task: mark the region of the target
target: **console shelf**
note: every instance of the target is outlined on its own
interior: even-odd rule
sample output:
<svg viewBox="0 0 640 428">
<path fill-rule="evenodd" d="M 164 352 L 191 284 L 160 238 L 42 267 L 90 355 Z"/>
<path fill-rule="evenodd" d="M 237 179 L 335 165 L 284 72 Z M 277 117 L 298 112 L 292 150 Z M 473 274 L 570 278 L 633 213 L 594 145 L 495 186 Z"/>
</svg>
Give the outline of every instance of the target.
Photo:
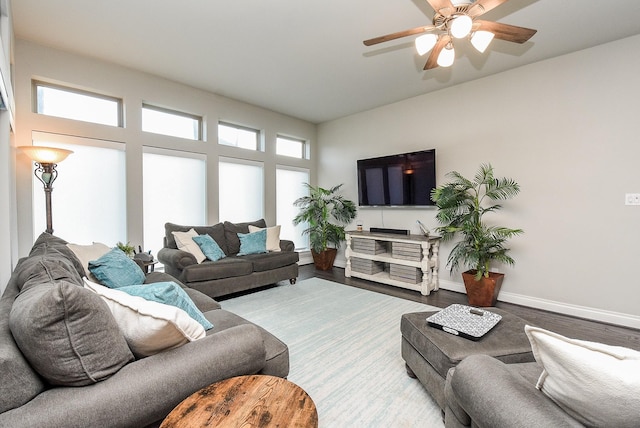
<svg viewBox="0 0 640 428">
<path fill-rule="evenodd" d="M 359 278 L 417 291 L 424 295 L 429 295 L 431 291 L 438 290 L 438 252 L 440 237 L 436 236 L 410 235 L 401 235 L 355 231 L 346 231 L 346 263 L 345 276 Z"/>
</svg>

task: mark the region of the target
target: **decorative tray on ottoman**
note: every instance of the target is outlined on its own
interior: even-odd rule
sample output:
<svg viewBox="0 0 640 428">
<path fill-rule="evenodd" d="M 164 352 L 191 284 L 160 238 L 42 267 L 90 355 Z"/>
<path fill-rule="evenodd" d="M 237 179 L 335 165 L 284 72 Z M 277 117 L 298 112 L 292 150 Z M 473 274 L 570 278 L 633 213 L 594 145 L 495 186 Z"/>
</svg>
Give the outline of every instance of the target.
<svg viewBox="0 0 640 428">
<path fill-rule="evenodd" d="M 452 304 L 446 308 L 430 316 L 426 319 L 429 325 L 442 330 L 448 333 L 472 340 L 477 341 L 488 332 L 501 320 L 502 316 L 498 314 L 479 308 L 457 304 Z"/>
</svg>

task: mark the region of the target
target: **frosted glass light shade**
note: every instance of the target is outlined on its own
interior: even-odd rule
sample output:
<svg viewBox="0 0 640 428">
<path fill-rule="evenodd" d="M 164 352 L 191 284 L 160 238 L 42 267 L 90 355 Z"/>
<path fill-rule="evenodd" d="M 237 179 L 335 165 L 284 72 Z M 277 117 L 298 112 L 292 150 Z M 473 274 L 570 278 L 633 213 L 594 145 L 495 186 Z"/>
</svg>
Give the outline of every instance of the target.
<svg viewBox="0 0 640 428">
<path fill-rule="evenodd" d="M 64 149 L 50 147 L 38 146 L 21 146 L 20 149 L 30 158 L 34 161 L 40 164 L 56 164 L 62 161 L 68 157 L 68 155 L 73 153 L 73 151 Z"/>
<path fill-rule="evenodd" d="M 476 31 L 471 38 L 471 42 L 475 49 L 481 53 L 483 53 L 494 38 L 494 34 L 488 31 Z"/>
<path fill-rule="evenodd" d="M 454 61 L 455 57 L 455 52 L 452 46 L 448 47 L 450 46 L 443 48 L 439 55 L 437 60 L 437 64 L 442 67 L 448 67 L 452 65 Z"/>
<path fill-rule="evenodd" d="M 425 34 L 420 36 L 415 39 L 415 43 L 416 49 L 419 55 L 423 55 L 430 51 L 435 45 L 437 41 L 438 37 L 434 34 Z"/>
<path fill-rule="evenodd" d="M 451 35 L 456 38 L 463 38 L 470 34 L 473 24 L 472 18 L 467 15 L 461 15 L 451 20 L 450 31 Z"/>
</svg>

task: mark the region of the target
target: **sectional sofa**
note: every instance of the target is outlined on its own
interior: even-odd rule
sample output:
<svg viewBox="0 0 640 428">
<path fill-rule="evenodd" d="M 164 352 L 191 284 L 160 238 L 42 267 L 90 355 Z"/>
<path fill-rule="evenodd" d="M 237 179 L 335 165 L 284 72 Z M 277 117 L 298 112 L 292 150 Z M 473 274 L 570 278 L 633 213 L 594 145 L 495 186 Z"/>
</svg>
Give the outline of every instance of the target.
<svg viewBox="0 0 640 428">
<path fill-rule="evenodd" d="M 0 427 L 137 427 L 156 426 L 181 401 L 194 392 L 216 381 L 239 375 L 262 373 L 286 378 L 289 370 L 289 355 L 287 346 L 266 330 L 224 309 L 213 299 L 176 281 L 173 277 L 160 272 L 143 275 L 145 284 L 173 282 L 180 287 L 213 326 L 196 339 L 179 336 L 181 343 L 168 344 L 167 348 L 147 356 L 135 356 L 128 337 L 124 337 L 119 323 L 122 319 L 113 315 L 112 302 L 87 288 L 86 268 L 64 240 L 44 232 L 36 241 L 29 255 L 19 261 L 0 300 Z M 161 342 L 169 337 L 184 331 L 177 332 L 176 319 L 169 319 L 154 340 Z M 146 321 L 157 322 L 150 316 L 134 324 L 133 335 L 139 335 Z M 175 310 L 174 317 L 187 316 Z"/>
</svg>

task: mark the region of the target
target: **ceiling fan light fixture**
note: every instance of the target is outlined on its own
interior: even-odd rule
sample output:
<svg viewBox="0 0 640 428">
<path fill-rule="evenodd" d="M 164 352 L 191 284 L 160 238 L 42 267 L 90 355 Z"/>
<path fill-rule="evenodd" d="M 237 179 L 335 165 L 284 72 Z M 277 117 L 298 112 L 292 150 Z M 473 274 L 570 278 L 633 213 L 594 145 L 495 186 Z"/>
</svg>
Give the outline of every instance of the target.
<svg viewBox="0 0 640 428">
<path fill-rule="evenodd" d="M 477 31 L 472 34 L 471 39 L 471 43 L 478 52 L 483 53 L 484 52 L 493 39 L 495 35 L 488 31 Z"/>
<path fill-rule="evenodd" d="M 422 56 L 428 52 L 434 47 L 437 42 L 438 37 L 434 34 L 425 34 L 420 36 L 415 39 L 415 44 L 418 54 Z"/>
<path fill-rule="evenodd" d="M 454 61 L 455 57 L 455 52 L 452 44 L 450 43 L 442 49 L 437 59 L 437 64 L 442 67 L 448 67 L 452 65 Z"/>
<path fill-rule="evenodd" d="M 473 25 L 473 21 L 471 17 L 463 14 L 456 17 L 451 21 L 450 26 L 450 32 L 453 37 L 461 39 L 468 36 L 471 31 Z"/>
</svg>

